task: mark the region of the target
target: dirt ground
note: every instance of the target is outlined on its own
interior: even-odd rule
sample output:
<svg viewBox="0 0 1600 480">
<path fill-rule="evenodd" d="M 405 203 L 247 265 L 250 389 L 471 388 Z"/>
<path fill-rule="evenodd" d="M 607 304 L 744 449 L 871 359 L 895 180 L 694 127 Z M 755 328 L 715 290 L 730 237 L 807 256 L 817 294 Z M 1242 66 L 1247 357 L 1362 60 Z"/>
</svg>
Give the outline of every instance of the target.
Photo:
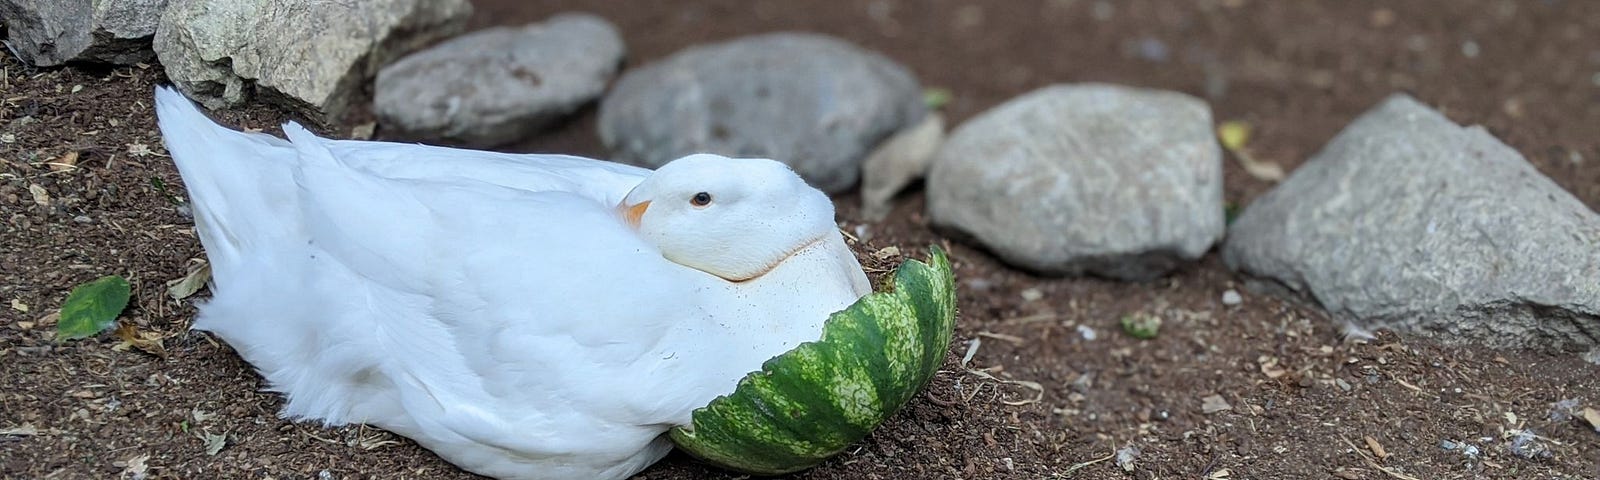
<svg viewBox="0 0 1600 480">
<path fill-rule="evenodd" d="M 1368 343 L 1343 342 L 1322 314 L 1247 291 L 1214 255 L 1165 279 L 1148 283 L 1039 278 L 1007 269 L 979 250 L 954 244 L 962 316 L 948 366 L 926 393 L 861 444 L 797 479 L 1003 478 L 1212 479 L 1600 478 L 1600 435 L 1570 413 L 1600 404 L 1600 368 L 1569 356 L 1460 347 L 1388 332 Z M 1321 147 L 1338 129 L 1392 91 L 1409 92 L 1460 122 L 1483 124 L 1593 209 L 1600 201 L 1600 3 L 1583 1 L 1273 2 L 1255 0 L 954 2 L 948 0 L 799 2 L 764 0 L 614 2 L 482 0 L 474 25 L 527 22 L 586 6 L 620 26 L 635 66 L 695 43 L 790 28 L 835 34 L 904 62 L 928 85 L 951 90 L 950 120 L 956 123 L 1009 98 L 1050 83 L 1098 81 L 1185 91 L 1211 101 L 1217 120 L 1244 120 L 1255 126 L 1254 154 L 1290 169 Z M 0 380 L 0 478 L 131 478 L 473 478 L 402 438 L 373 429 L 290 424 L 274 416 L 282 403 L 228 347 L 204 334 L 188 332 L 194 298 L 175 302 L 165 288 L 203 254 L 192 232 L 181 184 L 156 132 L 149 94 L 163 76 L 158 66 L 34 70 L 7 56 L 0 65 Z M 164 356 L 122 347 L 114 336 L 56 345 L 50 316 L 73 285 L 107 274 L 121 274 L 135 282 L 135 300 L 122 321 L 163 339 Z M 864 225 L 863 254 L 893 245 L 916 257 L 940 238 L 923 220 L 921 195 L 912 193 L 886 223 Z M 603 156 L 590 108 L 560 128 L 512 149 Z M 737 478 L 675 454 L 639 479 Z M 1272 185 L 1251 177 L 1228 159 L 1227 201 L 1242 206 Z M 232 125 L 275 131 L 284 114 L 256 107 L 218 113 Z M 1117 321 L 1127 315 L 1155 315 L 1165 320 L 1158 338 L 1140 341 L 1122 333 Z M 854 195 L 838 197 L 844 228 L 862 227 Z M 958 367 L 976 341 L 970 364 L 1010 383 L 991 381 Z M 1243 303 L 1225 307 L 1219 298 L 1228 289 L 1241 289 Z M 1109 455 L 1120 449 L 1134 453 L 1125 468 Z"/>
</svg>

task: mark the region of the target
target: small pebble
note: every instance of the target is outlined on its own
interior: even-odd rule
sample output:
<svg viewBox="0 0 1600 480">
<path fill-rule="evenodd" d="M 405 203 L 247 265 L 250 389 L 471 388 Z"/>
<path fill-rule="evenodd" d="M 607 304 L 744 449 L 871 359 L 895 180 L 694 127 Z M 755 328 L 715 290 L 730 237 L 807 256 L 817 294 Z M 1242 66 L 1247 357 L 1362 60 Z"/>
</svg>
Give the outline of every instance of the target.
<svg viewBox="0 0 1600 480">
<path fill-rule="evenodd" d="M 1242 303 L 1242 297 L 1239 292 L 1233 289 L 1229 289 L 1224 291 L 1221 298 L 1221 302 L 1225 305 L 1232 306 L 1238 305 Z"/>
<path fill-rule="evenodd" d="M 92 222 L 92 219 L 89 217 L 84 215 L 80 215 L 73 218 L 74 222 L 82 224 L 87 224 Z"/>
<path fill-rule="evenodd" d="M 1462 54 L 1468 58 L 1477 58 L 1480 53 L 1480 46 L 1475 41 L 1467 40 L 1461 46 Z"/>
<path fill-rule="evenodd" d="M 1037 301 L 1043 298 L 1043 294 L 1038 288 L 1027 288 L 1020 293 L 1024 301 L 1029 302 Z"/>
<path fill-rule="evenodd" d="M 1084 340 L 1092 341 L 1097 339 L 1097 332 L 1092 328 L 1081 324 L 1077 326 L 1077 332 L 1081 335 Z"/>
</svg>

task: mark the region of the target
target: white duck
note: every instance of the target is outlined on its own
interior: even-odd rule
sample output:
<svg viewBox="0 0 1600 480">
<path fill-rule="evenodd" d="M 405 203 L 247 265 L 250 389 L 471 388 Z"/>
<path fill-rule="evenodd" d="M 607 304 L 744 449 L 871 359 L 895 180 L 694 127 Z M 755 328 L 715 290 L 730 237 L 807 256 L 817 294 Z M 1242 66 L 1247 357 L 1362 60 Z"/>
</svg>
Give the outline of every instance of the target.
<svg viewBox="0 0 1600 480">
<path fill-rule="evenodd" d="M 865 275 L 835 227 L 832 202 L 779 162 L 693 154 L 653 171 L 569 156 L 506 154 L 405 144 L 321 139 L 293 122 L 283 126 L 289 140 L 221 128 L 173 89 L 157 88 L 156 101 L 161 132 L 192 199 L 199 236 L 213 268 L 213 295 L 193 325 L 222 337 L 288 398 L 282 416 L 330 424 L 366 423 L 404 435 L 468 471 L 504 479 L 599 479 L 627 477 L 653 463 L 671 450 L 663 431 L 689 422 L 691 411 L 734 389 L 737 380 L 769 358 L 820 335 L 822 321 L 870 291 Z"/>
</svg>

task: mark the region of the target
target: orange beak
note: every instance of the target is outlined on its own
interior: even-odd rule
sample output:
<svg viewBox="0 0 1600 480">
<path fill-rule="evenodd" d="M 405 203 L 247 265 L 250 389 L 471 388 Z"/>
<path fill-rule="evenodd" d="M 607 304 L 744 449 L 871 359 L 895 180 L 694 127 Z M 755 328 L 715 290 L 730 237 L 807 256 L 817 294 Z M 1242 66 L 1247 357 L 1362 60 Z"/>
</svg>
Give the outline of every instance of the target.
<svg viewBox="0 0 1600 480">
<path fill-rule="evenodd" d="M 631 206 L 625 206 L 621 208 L 622 217 L 625 222 L 636 230 L 640 227 L 640 223 L 642 218 L 649 206 L 651 202 L 647 200 Z"/>
</svg>

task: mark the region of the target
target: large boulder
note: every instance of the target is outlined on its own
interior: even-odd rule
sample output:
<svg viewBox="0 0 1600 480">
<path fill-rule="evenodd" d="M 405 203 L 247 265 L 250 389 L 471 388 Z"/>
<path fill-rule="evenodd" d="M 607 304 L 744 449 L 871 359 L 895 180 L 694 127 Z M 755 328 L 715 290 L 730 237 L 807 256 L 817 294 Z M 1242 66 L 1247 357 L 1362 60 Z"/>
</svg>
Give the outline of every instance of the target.
<svg viewBox="0 0 1600 480">
<path fill-rule="evenodd" d="M 71 61 L 102 62 L 118 64 L 133 64 L 154 58 L 150 42 L 168 0 L 0 0 L 0 17 L 8 32 L 8 43 L 23 60 L 38 66 L 55 66 Z"/>
<path fill-rule="evenodd" d="M 600 106 L 599 135 L 618 160 L 654 167 L 688 154 L 703 152 L 738 157 L 763 157 L 785 162 L 815 187 L 833 194 L 844 191 L 858 182 L 862 160 L 879 141 L 922 119 L 926 111 L 918 83 L 908 70 L 884 57 L 832 37 L 798 33 L 771 33 L 691 48 L 625 74 Z"/>
<path fill-rule="evenodd" d="M 1154 278 L 1204 254 L 1225 233 L 1221 150 L 1212 132 L 1212 115 L 1206 102 L 1181 93 L 1097 84 L 1051 86 L 1017 97 L 958 126 L 935 156 L 926 187 L 927 211 L 933 224 L 975 239 L 1012 265 L 1047 274 L 1091 274 L 1133 281 Z"/>
<path fill-rule="evenodd" d="M 434 140 L 474 147 L 491 147 L 517 140 L 537 131 L 595 99 L 604 91 L 624 59 L 625 45 L 616 28 L 602 18 L 586 14 L 562 14 L 543 22 L 520 27 L 497 27 L 466 34 L 401 59 L 379 71 L 375 85 L 374 108 L 381 122 L 399 136 L 421 140 Z"/>
<path fill-rule="evenodd" d="M 358 98 L 366 84 L 383 64 L 426 43 L 461 32 L 472 8 L 465 0 L 374 0 L 350 1 L 291 0 L 171 0 L 154 37 L 154 48 L 169 77 L 182 92 L 211 108 L 242 104 L 253 89 L 265 99 L 298 111 L 317 122 L 337 121 Z"/>
<path fill-rule="evenodd" d="M 1381 327 L 1496 347 L 1535 347 L 1579 351 L 1600 345 L 1600 217 L 1531 166 L 1519 154 L 1478 126 L 1463 128 L 1406 95 L 1394 95 L 1360 117 L 1280 185 L 1255 201 L 1235 220 L 1223 252 L 1227 265 L 1261 281 L 1256 284 L 1314 302 L 1358 332 Z"/>
</svg>

